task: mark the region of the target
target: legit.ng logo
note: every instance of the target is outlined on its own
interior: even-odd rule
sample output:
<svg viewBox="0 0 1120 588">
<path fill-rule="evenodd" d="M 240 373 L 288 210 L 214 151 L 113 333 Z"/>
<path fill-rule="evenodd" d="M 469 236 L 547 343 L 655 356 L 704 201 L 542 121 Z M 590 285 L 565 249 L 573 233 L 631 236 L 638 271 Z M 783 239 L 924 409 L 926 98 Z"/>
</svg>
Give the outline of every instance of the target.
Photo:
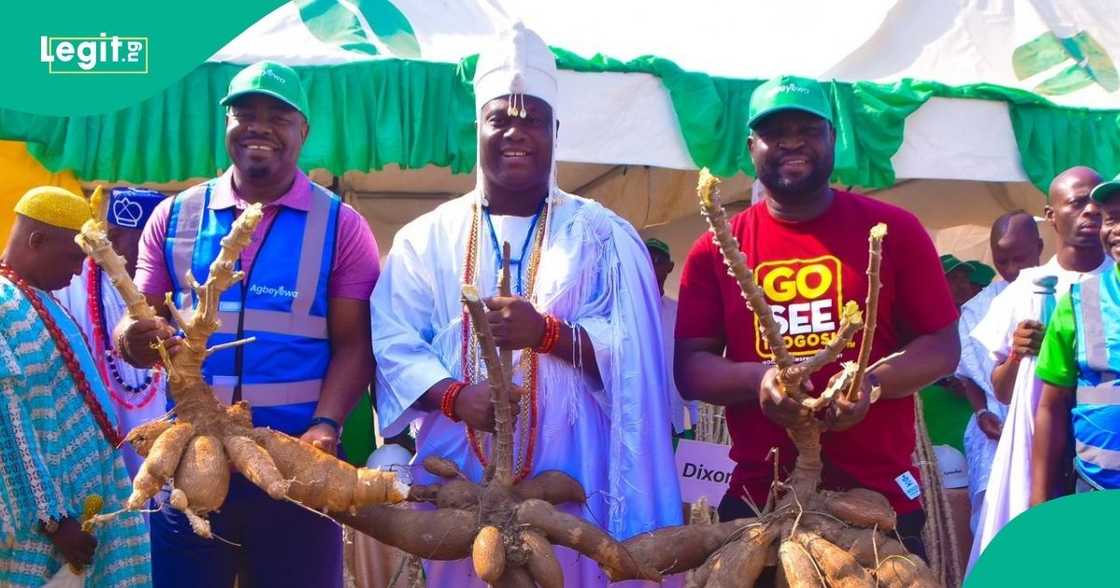
<svg viewBox="0 0 1120 588">
<path fill-rule="evenodd" d="M 40 61 L 47 64 L 49 74 L 148 74 L 149 56 L 149 38 L 145 36 L 110 36 L 103 32 L 96 36 L 50 36 L 44 35 L 40 37 Z"/>
</svg>

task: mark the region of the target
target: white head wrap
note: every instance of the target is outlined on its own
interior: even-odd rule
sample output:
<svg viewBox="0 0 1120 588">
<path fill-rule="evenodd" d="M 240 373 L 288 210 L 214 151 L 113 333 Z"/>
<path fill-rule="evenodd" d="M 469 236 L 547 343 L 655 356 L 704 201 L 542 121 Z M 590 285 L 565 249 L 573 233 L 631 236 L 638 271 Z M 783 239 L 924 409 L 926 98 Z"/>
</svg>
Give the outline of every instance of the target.
<svg viewBox="0 0 1120 588">
<path fill-rule="evenodd" d="M 474 85 L 477 113 L 489 100 L 512 94 L 511 107 L 518 108 L 517 96 L 530 95 L 545 101 L 556 111 L 558 92 L 557 71 L 555 58 L 545 42 L 534 32 L 526 28 L 522 22 L 516 22 L 510 30 L 503 32 L 493 46 L 480 53 L 475 72 Z"/>
</svg>

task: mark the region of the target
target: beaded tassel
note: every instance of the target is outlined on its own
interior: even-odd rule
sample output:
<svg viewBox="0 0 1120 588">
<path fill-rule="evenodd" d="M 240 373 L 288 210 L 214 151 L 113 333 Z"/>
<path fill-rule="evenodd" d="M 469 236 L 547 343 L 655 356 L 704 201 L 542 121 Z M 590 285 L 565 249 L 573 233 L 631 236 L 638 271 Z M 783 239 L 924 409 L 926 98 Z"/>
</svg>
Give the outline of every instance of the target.
<svg viewBox="0 0 1120 588">
<path fill-rule="evenodd" d="M 93 329 L 91 345 L 93 349 L 98 370 L 111 396 L 115 401 L 130 411 L 147 406 L 154 398 L 161 381 L 162 374 L 158 367 L 152 369 L 145 379 L 143 384 L 135 387 L 126 383 L 120 373 L 117 362 L 117 355 L 111 346 L 110 339 L 101 309 L 101 271 L 91 257 L 87 260 L 88 274 L 92 277 L 87 284 L 87 310 Z M 139 401 L 134 401 L 117 393 L 116 387 L 122 388 L 132 398 L 139 396 Z"/>
</svg>

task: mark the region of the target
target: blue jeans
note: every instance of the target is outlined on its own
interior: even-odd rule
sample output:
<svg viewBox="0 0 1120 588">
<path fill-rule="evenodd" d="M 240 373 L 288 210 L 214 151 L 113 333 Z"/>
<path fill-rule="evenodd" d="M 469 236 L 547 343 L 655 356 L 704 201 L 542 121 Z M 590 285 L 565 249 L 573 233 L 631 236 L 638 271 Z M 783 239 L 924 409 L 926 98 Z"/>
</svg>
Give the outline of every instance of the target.
<svg viewBox="0 0 1120 588">
<path fill-rule="evenodd" d="M 220 511 L 209 515 L 214 534 L 238 546 L 216 539 L 208 540 L 194 535 L 185 516 L 168 504 L 169 489 L 165 488 L 156 496 L 156 503 L 164 505 L 160 511 L 151 514 L 151 538 L 153 583 L 156 588 L 232 588 L 236 577 L 240 588 L 302 586 L 341 588 L 343 557 L 340 525 L 290 502 L 275 501 L 239 474 L 232 474 L 230 482 L 230 491 Z"/>
</svg>

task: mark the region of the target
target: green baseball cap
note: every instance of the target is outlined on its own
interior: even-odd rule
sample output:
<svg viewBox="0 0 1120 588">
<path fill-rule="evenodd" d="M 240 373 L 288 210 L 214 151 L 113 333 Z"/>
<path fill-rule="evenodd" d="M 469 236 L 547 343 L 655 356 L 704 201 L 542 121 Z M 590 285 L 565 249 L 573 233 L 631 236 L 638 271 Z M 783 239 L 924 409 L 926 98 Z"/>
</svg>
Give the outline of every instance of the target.
<svg viewBox="0 0 1120 588">
<path fill-rule="evenodd" d="M 664 241 L 654 238 L 645 239 L 645 244 L 648 249 L 658 251 L 671 258 L 670 248 Z"/>
<path fill-rule="evenodd" d="M 1090 193 L 1090 197 L 1097 202 L 1104 202 L 1116 194 L 1120 193 L 1120 175 L 1109 181 L 1102 182 L 1093 188 Z"/>
<path fill-rule="evenodd" d="M 796 76 L 780 76 L 769 80 L 757 87 L 751 95 L 747 127 L 753 129 L 758 121 L 767 115 L 786 110 L 798 110 L 810 113 L 832 123 L 831 105 L 821 84 L 815 80 Z"/>
<path fill-rule="evenodd" d="M 983 287 L 989 286 L 996 274 L 995 270 L 989 266 L 979 261 L 973 260 L 964 263 L 970 268 L 969 280 L 973 283 Z"/>
<path fill-rule="evenodd" d="M 251 94 L 263 94 L 282 101 L 298 111 L 307 119 L 308 115 L 308 103 L 307 96 L 297 73 L 288 66 L 273 61 L 261 61 L 244 68 L 231 80 L 227 95 L 219 101 L 222 106 L 227 106 L 240 97 Z"/>
<path fill-rule="evenodd" d="M 952 254 L 945 254 L 940 256 L 941 265 L 945 274 L 947 274 L 955 269 L 964 265 L 964 262 Z"/>
</svg>

